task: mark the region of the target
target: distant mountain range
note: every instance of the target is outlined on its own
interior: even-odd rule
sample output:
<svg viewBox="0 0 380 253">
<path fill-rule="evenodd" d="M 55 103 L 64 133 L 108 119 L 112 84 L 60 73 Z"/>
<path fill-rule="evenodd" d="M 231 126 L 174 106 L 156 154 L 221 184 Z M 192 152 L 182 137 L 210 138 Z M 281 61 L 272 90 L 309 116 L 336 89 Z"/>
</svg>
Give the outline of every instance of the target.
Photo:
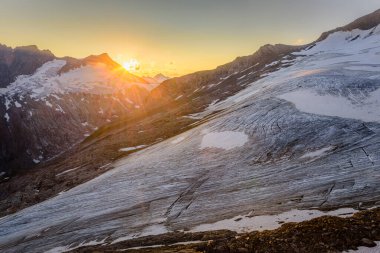
<svg viewBox="0 0 380 253">
<path fill-rule="evenodd" d="M 126 71 L 106 54 L 77 59 L 69 57 L 57 58 L 49 50 L 40 50 L 35 46 L 18 47 L 14 49 L 1 45 L 0 50 L 0 119 L 0 137 L 2 149 L 0 153 L 0 171 L 9 173 L 14 169 L 20 170 L 50 158 L 62 152 L 75 143 L 82 140 L 99 127 L 142 107 L 149 91 L 168 78 L 160 74 L 154 77 L 138 77 Z"/>
</svg>

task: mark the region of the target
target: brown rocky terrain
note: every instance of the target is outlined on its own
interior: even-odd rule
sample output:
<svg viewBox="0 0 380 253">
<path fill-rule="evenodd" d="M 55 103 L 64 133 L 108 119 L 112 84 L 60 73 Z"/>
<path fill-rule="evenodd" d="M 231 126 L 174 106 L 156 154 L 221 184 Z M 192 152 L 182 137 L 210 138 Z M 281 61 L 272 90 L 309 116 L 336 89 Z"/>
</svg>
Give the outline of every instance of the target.
<svg viewBox="0 0 380 253">
<path fill-rule="evenodd" d="M 315 253 L 325 253 L 340 252 L 352 249 L 356 249 L 360 246 L 371 247 L 377 246 L 375 242 L 380 240 L 380 208 L 359 212 L 348 218 L 344 218 L 329 216 L 325 216 L 298 223 L 287 223 L 275 230 L 268 230 L 261 232 L 255 232 L 239 234 L 231 231 L 221 231 L 190 233 L 179 232 L 166 234 L 157 236 L 152 236 L 129 240 L 113 244 L 104 243 L 103 245 L 83 247 L 70 251 L 73 252 L 81 253 L 100 252 L 117 252 L 121 251 L 126 252 L 146 253 L 193 252 L 218 253 L 282 253 L 286 252 Z"/>
</svg>

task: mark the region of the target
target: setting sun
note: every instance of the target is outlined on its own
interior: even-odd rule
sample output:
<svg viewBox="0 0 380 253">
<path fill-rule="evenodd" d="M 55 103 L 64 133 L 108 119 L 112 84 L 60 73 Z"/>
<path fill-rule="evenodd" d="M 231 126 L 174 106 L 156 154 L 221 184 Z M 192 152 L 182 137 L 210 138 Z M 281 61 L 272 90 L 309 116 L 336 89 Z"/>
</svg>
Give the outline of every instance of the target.
<svg viewBox="0 0 380 253">
<path fill-rule="evenodd" d="M 128 71 L 133 72 L 134 72 L 138 71 L 140 68 L 140 62 L 138 60 L 134 59 L 130 59 L 130 60 L 123 62 L 122 66 L 124 66 L 122 67 Z"/>
</svg>

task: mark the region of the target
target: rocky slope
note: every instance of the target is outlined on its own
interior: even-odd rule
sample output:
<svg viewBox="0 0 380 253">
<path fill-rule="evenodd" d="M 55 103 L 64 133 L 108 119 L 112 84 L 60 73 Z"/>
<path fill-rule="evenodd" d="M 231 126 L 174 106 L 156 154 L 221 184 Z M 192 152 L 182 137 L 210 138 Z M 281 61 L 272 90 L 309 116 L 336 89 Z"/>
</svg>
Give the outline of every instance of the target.
<svg viewBox="0 0 380 253">
<path fill-rule="evenodd" d="M 355 29 L 366 30 L 370 29 L 377 26 L 380 22 L 380 9 L 379 9 L 365 16 L 361 17 L 350 23 L 344 26 L 340 27 L 337 28 L 330 31 L 324 32 L 317 41 L 321 41 L 325 39 L 331 34 L 335 32 L 344 31 L 351 31 Z"/>
<path fill-rule="evenodd" d="M 59 190 L 67 190 L 48 200 L 0 219 L 0 248 L 5 252 L 38 252 L 50 250 L 62 251 L 90 245 L 134 240 L 141 237 L 185 230 L 202 231 L 215 229 L 231 229 L 236 222 L 238 228 L 258 230 L 269 225 L 264 221 L 281 222 L 307 220 L 319 211 L 350 207 L 349 215 L 359 209 L 380 205 L 380 148 L 380 103 L 380 27 L 378 23 L 366 30 L 356 29 L 333 32 L 324 39 L 304 47 L 266 46 L 259 51 L 281 53 L 263 64 L 254 60 L 256 54 L 215 70 L 198 73 L 166 81 L 148 96 L 148 105 L 143 111 L 100 128 L 71 151 L 40 167 L 27 180 L 49 170 L 50 188 L 58 187 L 49 196 L 57 194 Z M 7 191 L 1 207 L 8 208 L 12 198 L 18 193 L 20 201 L 30 200 L 34 203 L 40 201 L 32 198 L 49 187 L 37 182 L 24 187 L 17 185 L 24 178 L 20 176 L 0 185 Z M 248 248 L 261 240 L 253 234 L 247 245 L 232 238 L 204 249 L 213 252 L 217 246 L 226 247 L 233 245 Z M 359 226 L 355 228 L 363 238 L 371 236 L 372 218 L 366 220 L 363 230 Z M 69 181 L 80 176 L 100 174 L 106 170 L 110 170 L 91 181 L 89 176 L 81 181 Z M 347 249 L 349 244 L 343 241 L 333 249 Z M 349 224 L 342 221 L 341 231 L 346 231 Z M 377 238 L 377 227 L 375 231 L 372 241 Z M 262 245 L 273 244 L 265 239 Z M 285 244 L 287 251 L 293 244 Z M 274 217 L 287 217 L 280 221 Z M 356 240 L 352 246 L 361 245 Z M 67 189 L 86 181 L 72 189 Z"/>
<path fill-rule="evenodd" d="M 167 108 L 171 107 L 173 103 L 177 106 L 177 103 L 185 103 L 190 107 L 200 107 L 207 105 L 216 100 L 222 100 L 247 86 L 250 83 L 261 78 L 265 74 L 280 68 L 288 66 L 292 57 L 289 53 L 305 48 L 307 46 L 291 46 L 278 44 L 276 45 L 266 45 L 262 47 L 256 52 L 250 56 L 240 57 L 236 58 L 233 62 L 220 66 L 213 70 L 199 72 L 175 78 L 170 79 L 164 82 L 152 91 L 147 99 L 147 107 L 151 108 L 155 108 L 163 106 Z M 279 61 L 284 57 L 288 58 L 284 61 Z"/>
</svg>

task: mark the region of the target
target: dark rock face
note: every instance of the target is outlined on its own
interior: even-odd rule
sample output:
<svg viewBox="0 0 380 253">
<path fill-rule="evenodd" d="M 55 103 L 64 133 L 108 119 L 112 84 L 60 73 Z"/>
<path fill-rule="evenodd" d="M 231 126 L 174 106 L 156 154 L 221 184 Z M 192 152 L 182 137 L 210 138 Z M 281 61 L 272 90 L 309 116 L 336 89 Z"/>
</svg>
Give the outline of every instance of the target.
<svg viewBox="0 0 380 253">
<path fill-rule="evenodd" d="M 50 51 L 46 50 L 40 50 L 35 46 L 31 46 L 17 47 L 13 49 L 4 45 L 0 45 L 0 88 L 5 87 L 15 80 L 16 77 L 20 75 L 28 75 L 33 73 L 40 67 L 45 63 L 56 58 Z"/>
<path fill-rule="evenodd" d="M 84 139 L 99 127 L 112 121 L 119 117 L 124 116 L 135 109 L 130 103 L 123 99 L 122 93 L 104 95 L 94 94 L 68 94 L 57 98 L 51 96 L 44 101 L 36 101 L 29 98 L 25 100 L 22 108 L 12 107 L 5 113 L 3 106 L 0 110 L 0 115 L 8 114 L 10 118 L 9 122 L 3 118 L 0 122 L 0 136 L 1 142 L 0 165 L 0 171 L 5 171 L 8 175 L 13 175 L 22 170 L 29 168 L 66 150 L 75 143 Z M 135 99 L 137 106 L 149 92 L 139 87 L 131 87 L 125 92 L 133 94 L 130 100 Z M 46 105 L 46 101 L 54 106 L 51 107 Z M 4 102 L 0 96 L 0 100 L 3 104 Z"/>
</svg>

